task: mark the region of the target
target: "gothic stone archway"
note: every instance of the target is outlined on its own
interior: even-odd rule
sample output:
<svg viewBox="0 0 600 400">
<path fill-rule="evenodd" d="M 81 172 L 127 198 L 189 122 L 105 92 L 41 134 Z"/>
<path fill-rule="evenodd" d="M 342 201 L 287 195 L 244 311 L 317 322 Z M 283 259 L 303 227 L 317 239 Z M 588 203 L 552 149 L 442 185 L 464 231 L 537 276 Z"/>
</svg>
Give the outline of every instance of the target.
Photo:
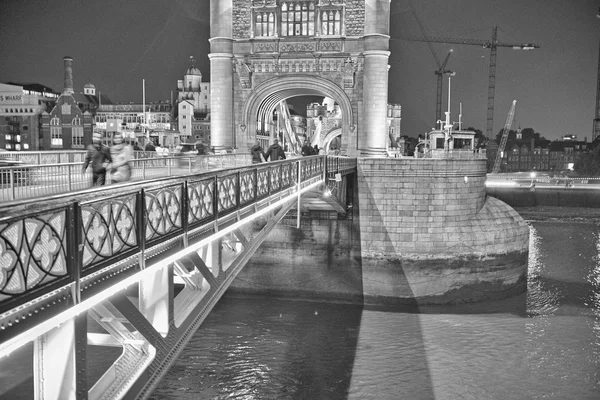
<svg viewBox="0 0 600 400">
<path fill-rule="evenodd" d="M 253 143 L 258 126 L 257 120 L 261 114 L 266 115 L 270 113 L 281 100 L 297 96 L 311 96 L 315 95 L 331 97 L 339 104 L 342 112 L 342 124 L 341 128 L 343 148 L 349 150 L 356 149 L 355 130 L 355 115 L 350 97 L 338 86 L 329 80 L 316 76 L 298 74 L 271 78 L 262 83 L 248 94 L 240 113 L 242 124 L 245 128 L 238 143 L 246 142 L 249 147 Z"/>
</svg>

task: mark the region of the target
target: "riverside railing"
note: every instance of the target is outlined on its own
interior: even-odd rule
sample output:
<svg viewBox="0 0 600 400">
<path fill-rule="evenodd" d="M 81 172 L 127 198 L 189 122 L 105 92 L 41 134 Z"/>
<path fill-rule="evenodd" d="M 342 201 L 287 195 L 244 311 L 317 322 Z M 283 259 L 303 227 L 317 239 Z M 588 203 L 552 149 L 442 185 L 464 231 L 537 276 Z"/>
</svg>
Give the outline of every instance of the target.
<svg viewBox="0 0 600 400">
<path fill-rule="evenodd" d="M 71 162 L 40 165 L 36 164 L 22 164 L 6 167 L 0 167 L 0 202 L 20 200 L 69 192 L 86 189 L 92 186 L 92 179 L 91 166 L 82 174 L 82 162 Z M 249 154 L 224 154 L 222 155 L 210 155 L 190 157 L 156 157 L 144 159 L 133 159 L 132 164 L 132 180 L 143 180 L 152 178 L 187 174 L 204 171 L 247 165 L 251 162 Z"/>
</svg>

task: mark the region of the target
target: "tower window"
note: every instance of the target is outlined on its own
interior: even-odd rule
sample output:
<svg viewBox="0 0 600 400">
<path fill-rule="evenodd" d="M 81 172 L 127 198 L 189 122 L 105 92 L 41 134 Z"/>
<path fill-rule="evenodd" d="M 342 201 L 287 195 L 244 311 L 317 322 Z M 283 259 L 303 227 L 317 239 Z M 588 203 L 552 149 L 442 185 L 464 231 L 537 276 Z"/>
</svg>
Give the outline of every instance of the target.
<svg viewBox="0 0 600 400">
<path fill-rule="evenodd" d="M 275 14 L 272 12 L 255 12 L 254 29 L 255 37 L 275 36 Z"/>
<path fill-rule="evenodd" d="M 341 10 L 327 10 L 321 12 L 321 35 L 341 35 Z"/>
<path fill-rule="evenodd" d="M 295 2 L 283 2 L 281 5 L 281 32 L 283 36 L 307 36 L 314 35 L 315 25 L 315 1 L 297 1 Z"/>
</svg>

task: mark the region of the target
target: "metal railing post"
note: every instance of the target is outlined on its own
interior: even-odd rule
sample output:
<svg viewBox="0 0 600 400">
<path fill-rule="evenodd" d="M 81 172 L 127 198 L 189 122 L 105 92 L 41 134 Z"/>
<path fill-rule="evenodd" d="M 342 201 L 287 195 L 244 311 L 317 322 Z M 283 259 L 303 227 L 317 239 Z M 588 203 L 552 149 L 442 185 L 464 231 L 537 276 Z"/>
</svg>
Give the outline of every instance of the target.
<svg viewBox="0 0 600 400">
<path fill-rule="evenodd" d="M 300 227 L 301 221 L 301 209 L 300 211 L 301 203 L 301 169 L 300 165 L 302 161 L 298 160 L 296 164 L 297 164 L 297 196 L 297 229 L 301 228 Z"/>
<path fill-rule="evenodd" d="M 16 199 L 15 186 L 15 175 L 14 177 L 15 172 L 14 168 L 10 168 L 9 170 L 10 178 L 10 200 L 14 200 Z"/>
</svg>

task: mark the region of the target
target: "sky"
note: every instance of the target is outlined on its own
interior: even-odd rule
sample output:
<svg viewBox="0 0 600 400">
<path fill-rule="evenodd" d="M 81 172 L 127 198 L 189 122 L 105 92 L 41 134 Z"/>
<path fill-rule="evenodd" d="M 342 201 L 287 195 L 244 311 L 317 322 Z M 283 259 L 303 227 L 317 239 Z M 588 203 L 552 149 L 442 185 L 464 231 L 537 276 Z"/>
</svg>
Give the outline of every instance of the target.
<svg viewBox="0 0 600 400">
<path fill-rule="evenodd" d="M 63 56 L 73 56 L 74 89 L 82 92 L 84 83 L 91 82 L 114 102 L 142 102 L 144 81 L 147 101 L 168 100 L 190 63 L 188 58 L 193 55 L 205 81 L 210 80 L 209 47 L 209 0 L 64 0 L 52 2 L 45 0 L 0 0 L 0 82 L 37 82 L 62 92 L 64 75 Z M 512 101 L 517 100 L 513 127 L 532 128 L 548 139 L 555 140 L 566 134 L 575 134 L 579 140 L 591 139 L 595 111 L 600 33 L 599 0 L 413 0 L 416 12 L 429 36 L 486 40 L 491 40 L 493 26 L 498 26 L 498 41 L 505 43 L 538 43 L 542 48 L 529 51 L 520 51 L 499 47 L 497 55 L 495 98 L 494 133 L 500 132 L 505 123 Z M 389 93 L 388 102 L 402 105 L 402 133 L 413 137 L 434 127 L 436 99 L 436 63 L 427 43 L 402 40 L 401 35 L 423 36 L 407 0 L 391 0 Z M 452 48 L 447 68 L 457 73 L 451 79 L 451 121 L 458 121 L 461 103 L 463 126 L 486 130 L 489 63 L 490 51 L 481 46 L 433 43 L 433 48 L 441 62 Z M 444 78 L 443 112 L 447 110 L 448 81 Z"/>
</svg>

